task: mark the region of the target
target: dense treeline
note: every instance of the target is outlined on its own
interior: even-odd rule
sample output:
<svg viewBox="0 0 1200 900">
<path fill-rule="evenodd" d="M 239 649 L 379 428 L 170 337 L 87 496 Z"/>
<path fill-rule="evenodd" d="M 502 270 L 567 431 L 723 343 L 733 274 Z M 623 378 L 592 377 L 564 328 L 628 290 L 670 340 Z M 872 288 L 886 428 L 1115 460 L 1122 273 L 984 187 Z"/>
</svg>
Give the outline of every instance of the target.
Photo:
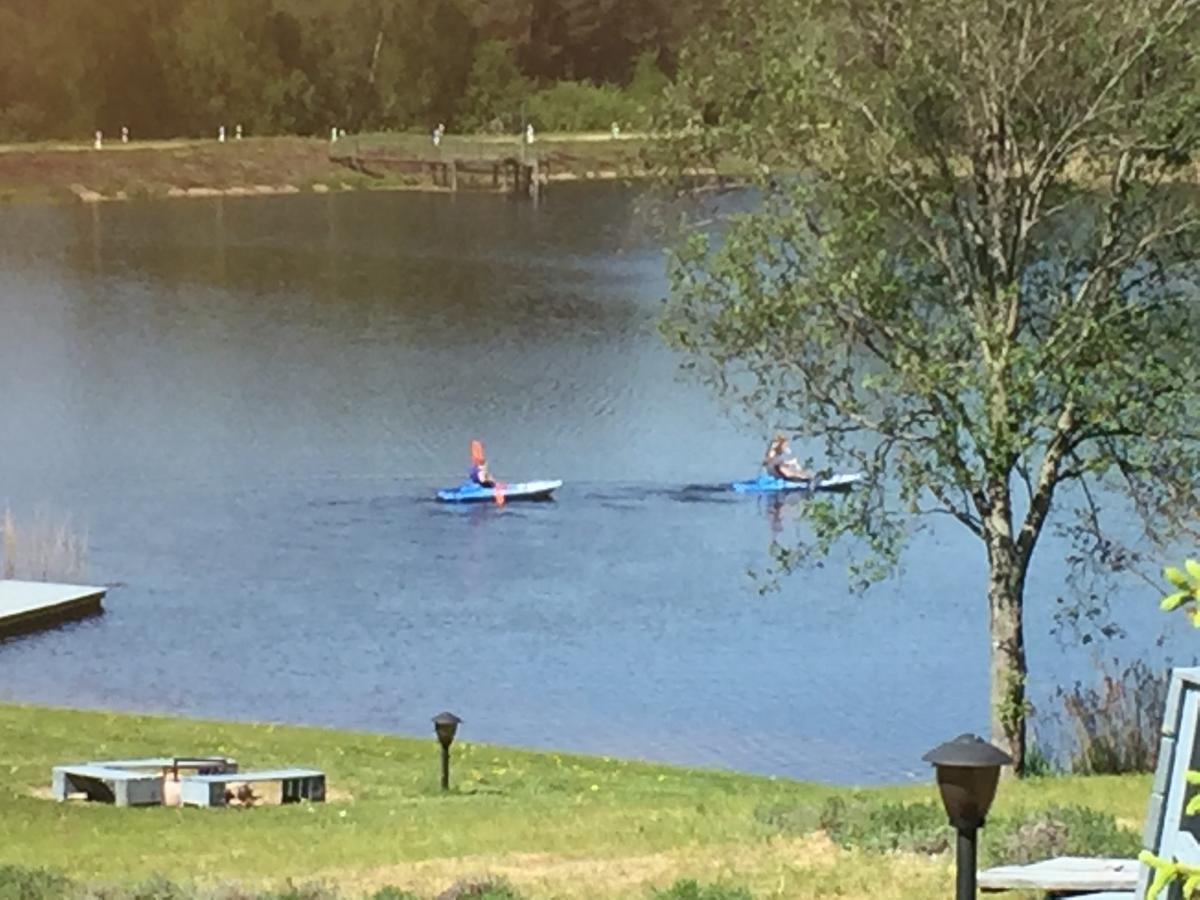
<svg viewBox="0 0 1200 900">
<path fill-rule="evenodd" d="M 424 128 L 441 121 L 459 129 L 514 128 L 526 117 L 542 128 L 603 127 L 613 120 L 634 124 L 672 69 L 680 43 L 717 0 L 170 0 L 6 0 L 0 7 L 0 139 L 78 137 L 99 128 L 113 134 L 124 125 L 143 138 L 211 134 L 218 125 L 239 123 L 253 133 L 325 133 L 334 124 L 351 130 Z"/>
</svg>

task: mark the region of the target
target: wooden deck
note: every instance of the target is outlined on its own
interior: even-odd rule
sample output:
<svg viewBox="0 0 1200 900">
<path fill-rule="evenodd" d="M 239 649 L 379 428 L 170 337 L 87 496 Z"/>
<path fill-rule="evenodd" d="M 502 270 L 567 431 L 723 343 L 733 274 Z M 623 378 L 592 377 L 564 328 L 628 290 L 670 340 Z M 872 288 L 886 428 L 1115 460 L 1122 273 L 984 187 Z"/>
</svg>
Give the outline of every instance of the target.
<svg viewBox="0 0 1200 900">
<path fill-rule="evenodd" d="M 438 155 L 418 158 L 392 155 L 378 150 L 362 152 L 355 150 L 347 155 L 330 155 L 330 161 L 374 178 L 383 178 L 387 172 L 412 176 L 433 187 L 455 192 L 461 190 L 483 190 L 509 193 L 537 200 L 550 177 L 551 163 L 549 158 L 532 153 L 526 158 L 504 153 L 495 156 L 476 158 L 460 158 Z"/>
<path fill-rule="evenodd" d="M 1139 872 L 1137 860 L 1100 858 L 1060 857 L 1026 865 L 1012 865 L 996 867 L 980 872 L 978 876 L 978 887 L 983 891 L 1037 890 L 1053 896 L 1077 894 L 1085 892 L 1127 892 L 1132 896 L 1136 886 Z"/>
<path fill-rule="evenodd" d="M 0 580 L 0 640 L 17 635 L 54 627 L 65 622 L 96 615 L 102 612 L 102 601 L 107 591 L 101 587 L 4 580 Z"/>
</svg>

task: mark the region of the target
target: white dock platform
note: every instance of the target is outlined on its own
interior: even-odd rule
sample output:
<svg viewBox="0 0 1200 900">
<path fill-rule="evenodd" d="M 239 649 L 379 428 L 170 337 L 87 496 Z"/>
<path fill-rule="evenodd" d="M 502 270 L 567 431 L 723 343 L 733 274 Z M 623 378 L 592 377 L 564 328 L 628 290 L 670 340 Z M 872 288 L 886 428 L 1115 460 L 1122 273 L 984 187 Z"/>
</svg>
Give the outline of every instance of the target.
<svg viewBox="0 0 1200 900">
<path fill-rule="evenodd" d="M 1138 861 L 1130 859 L 1060 857 L 1031 864 L 1001 866 L 982 871 L 978 875 L 978 886 L 983 891 L 1035 890 L 1055 895 L 1075 894 L 1085 892 L 1114 892 L 1116 896 L 1125 896 L 1133 897 L 1138 877 Z"/>
<path fill-rule="evenodd" d="M 106 589 L 101 587 L 7 580 L 0 580 L 0 640 L 16 635 L 53 627 L 64 622 L 83 618 L 101 613 Z"/>
</svg>

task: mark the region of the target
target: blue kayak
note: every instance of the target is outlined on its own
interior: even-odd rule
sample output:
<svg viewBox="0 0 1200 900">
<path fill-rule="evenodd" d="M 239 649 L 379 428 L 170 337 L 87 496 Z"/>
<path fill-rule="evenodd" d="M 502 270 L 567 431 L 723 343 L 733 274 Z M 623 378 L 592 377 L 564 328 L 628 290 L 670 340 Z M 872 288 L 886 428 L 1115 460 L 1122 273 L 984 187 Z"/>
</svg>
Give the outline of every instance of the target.
<svg viewBox="0 0 1200 900">
<path fill-rule="evenodd" d="M 543 480 L 518 483 L 512 483 L 495 487 L 483 487 L 471 481 L 464 482 L 456 488 L 437 490 L 437 498 L 444 502 L 484 502 L 495 501 L 502 497 L 505 502 L 520 500 L 548 500 L 555 490 L 562 486 L 562 480 Z"/>
<path fill-rule="evenodd" d="M 865 475 L 861 473 L 835 475 L 814 480 L 796 481 L 783 479 L 762 472 L 756 479 L 734 482 L 730 487 L 735 491 L 741 493 L 772 493 L 798 491 L 820 491 L 843 490 L 865 480 Z"/>
</svg>

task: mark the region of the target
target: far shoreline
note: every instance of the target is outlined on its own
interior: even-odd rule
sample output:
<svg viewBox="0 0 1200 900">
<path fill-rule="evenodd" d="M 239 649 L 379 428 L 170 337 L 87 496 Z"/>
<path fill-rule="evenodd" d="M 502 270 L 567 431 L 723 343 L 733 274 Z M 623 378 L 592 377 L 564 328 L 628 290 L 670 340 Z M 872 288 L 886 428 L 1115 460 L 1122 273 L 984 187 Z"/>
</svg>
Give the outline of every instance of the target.
<svg viewBox="0 0 1200 900">
<path fill-rule="evenodd" d="M 175 140 L 104 144 L 99 150 L 86 144 L 42 143 L 0 145 L 0 205 L 80 202 L 89 204 L 148 199 L 287 196 L 307 193 L 324 194 L 354 191 L 396 191 L 513 194 L 514 183 L 499 178 L 501 170 L 536 159 L 540 167 L 528 166 L 540 186 L 578 182 L 646 181 L 655 177 L 643 155 L 650 139 L 646 136 L 583 133 L 539 135 L 534 145 L 525 145 L 515 136 L 447 135 L 436 146 L 427 135 L 393 134 L 351 136 L 336 141 L 288 136 L 225 140 Z"/>
</svg>

